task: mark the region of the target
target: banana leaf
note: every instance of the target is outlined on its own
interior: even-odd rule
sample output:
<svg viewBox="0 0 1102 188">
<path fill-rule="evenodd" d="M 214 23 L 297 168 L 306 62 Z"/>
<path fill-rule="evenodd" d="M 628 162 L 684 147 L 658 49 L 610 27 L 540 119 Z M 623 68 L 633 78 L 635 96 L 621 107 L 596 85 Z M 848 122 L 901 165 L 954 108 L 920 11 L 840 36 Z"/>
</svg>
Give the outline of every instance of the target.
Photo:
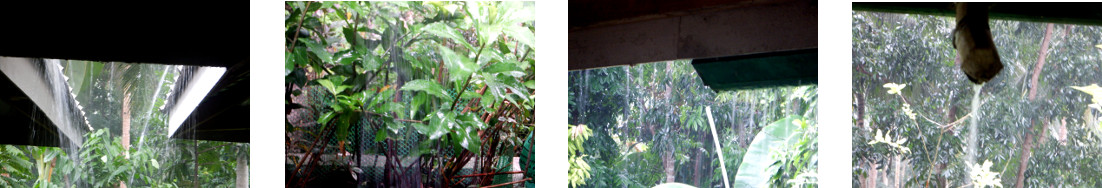
<svg viewBox="0 0 1102 188">
<path fill-rule="evenodd" d="M 772 167 L 770 166 L 780 159 L 774 157 L 774 150 L 783 150 L 784 147 L 795 144 L 799 139 L 793 137 L 797 135 L 800 126 L 793 121 L 804 119 L 801 116 L 793 115 L 778 120 L 763 128 L 755 137 L 744 155 L 733 185 L 738 188 L 747 187 L 766 187 L 771 175 L 775 173 L 778 168 Z"/>
</svg>

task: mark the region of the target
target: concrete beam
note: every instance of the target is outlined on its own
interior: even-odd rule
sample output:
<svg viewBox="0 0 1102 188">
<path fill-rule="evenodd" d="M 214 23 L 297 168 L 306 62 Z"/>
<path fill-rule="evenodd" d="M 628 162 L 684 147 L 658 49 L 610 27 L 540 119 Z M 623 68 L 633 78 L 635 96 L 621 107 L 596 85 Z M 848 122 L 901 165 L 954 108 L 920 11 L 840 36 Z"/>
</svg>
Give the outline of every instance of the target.
<svg viewBox="0 0 1102 188">
<path fill-rule="evenodd" d="M 62 137 L 78 147 L 83 141 L 83 135 L 86 131 L 87 121 L 84 117 L 83 113 L 61 71 L 60 64 L 28 58 L 0 57 L 0 72 L 20 91 L 6 91 L 5 96 L 23 93 L 18 98 L 26 97 L 32 101 L 36 109 L 29 111 L 23 111 L 29 115 L 39 114 L 45 115 L 49 122 L 42 122 L 32 117 L 24 117 L 31 119 L 31 126 L 42 125 L 50 126 L 44 130 L 56 130 L 57 133 L 40 133 L 33 131 L 25 133 L 13 133 L 31 135 L 31 137 L 52 138 Z M 58 146 L 59 140 L 45 140 L 33 139 L 26 144 L 33 145 Z M 41 130 L 39 129 L 25 129 L 29 130 Z M 11 114 L 5 114 L 9 118 Z"/>
<path fill-rule="evenodd" d="M 174 105 L 170 106 L 168 112 L 168 123 L 169 129 L 168 136 L 172 137 L 176 137 L 178 132 L 194 132 L 195 126 L 192 124 L 183 124 L 192 114 L 200 104 L 207 96 L 226 71 L 226 68 L 218 67 L 199 67 L 191 77 L 191 79 L 186 81 L 186 85 L 180 86 L 182 90 L 179 94 L 178 101 L 175 101 Z"/>
<path fill-rule="evenodd" d="M 788 1 L 790 2 L 743 6 L 725 9 L 711 9 L 686 12 L 662 18 L 631 22 L 598 24 L 594 26 L 571 29 L 569 33 L 569 69 L 574 70 L 682 59 L 718 57 L 817 48 L 817 4 L 812 1 Z"/>
<path fill-rule="evenodd" d="M 177 78 L 177 83 L 180 87 L 171 88 L 164 112 L 170 115 L 170 124 L 177 127 L 170 127 L 175 131 L 169 134 L 173 138 L 249 143 L 249 119 L 244 117 L 248 117 L 250 113 L 249 106 L 249 67 L 247 63 L 242 63 L 235 66 L 226 68 L 216 67 L 188 67 L 181 71 L 181 77 Z M 212 82 L 213 86 L 205 93 L 188 93 L 200 88 L 191 85 L 198 84 L 202 78 Z M 202 97 L 200 102 L 191 104 L 190 111 L 185 111 L 186 100 L 198 99 Z M 216 69 L 223 69 L 220 77 L 208 73 Z M 181 125 L 180 122 L 189 122 Z"/>
</svg>

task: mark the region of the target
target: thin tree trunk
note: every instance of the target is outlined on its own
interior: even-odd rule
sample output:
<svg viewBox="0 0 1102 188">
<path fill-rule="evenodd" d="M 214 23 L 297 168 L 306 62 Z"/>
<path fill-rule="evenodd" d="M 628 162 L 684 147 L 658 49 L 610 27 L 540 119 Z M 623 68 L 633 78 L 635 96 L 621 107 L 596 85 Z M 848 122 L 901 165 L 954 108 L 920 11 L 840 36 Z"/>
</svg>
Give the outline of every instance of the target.
<svg viewBox="0 0 1102 188">
<path fill-rule="evenodd" d="M 236 174 L 236 188 L 245 188 L 249 187 L 248 162 L 248 158 L 244 151 L 240 151 L 237 157 Z"/>
<path fill-rule="evenodd" d="M 697 153 L 696 156 L 696 160 L 694 160 L 694 167 L 693 172 L 694 176 L 693 181 L 695 185 L 699 186 L 701 185 L 700 178 L 703 175 L 700 171 L 701 164 L 699 163 L 703 160 L 702 158 L 702 154 L 704 153 Z M 719 152 L 723 152 L 721 151 L 716 151 Z"/>
<path fill-rule="evenodd" d="M 1027 169 L 1028 162 L 1031 156 L 1031 149 L 1033 145 L 1032 143 L 1033 139 L 1033 135 L 1028 130 L 1025 134 L 1025 139 L 1022 145 L 1021 149 L 1021 153 L 1019 161 L 1016 184 L 1015 187 L 1018 188 L 1022 188 L 1024 185 L 1024 178 L 1026 167 Z"/>
<path fill-rule="evenodd" d="M 895 167 L 895 177 L 894 182 L 893 182 L 896 187 L 904 187 L 903 184 L 902 178 L 903 178 L 906 172 L 902 170 L 904 164 L 902 159 L 902 155 L 896 155 L 893 162 Z"/>
<path fill-rule="evenodd" d="M 1042 45 L 1040 49 L 1038 62 L 1036 64 L 1030 83 L 1032 87 L 1030 91 L 1029 99 L 1032 100 L 1035 98 L 1039 87 L 1037 84 L 1039 79 L 1040 72 L 1041 72 L 1047 56 L 1047 50 L 1049 45 L 1051 41 L 1051 36 L 1054 24 L 1049 23 L 1046 30 Z"/>
<path fill-rule="evenodd" d="M 864 104 L 864 100 L 861 93 L 857 92 L 854 92 L 854 101 L 855 99 L 854 109 L 856 112 L 856 124 L 858 128 L 864 128 L 864 109 L 863 111 Z"/>
<path fill-rule="evenodd" d="M 880 166 L 875 162 L 870 160 L 868 164 L 869 164 L 868 169 L 868 180 L 871 182 L 868 182 L 866 187 L 878 187 L 878 181 L 879 183 L 878 175 L 880 172 L 876 169 Z"/>
<path fill-rule="evenodd" d="M 121 117 L 122 124 L 121 133 L 122 136 L 121 141 L 122 147 L 123 145 L 124 157 L 129 160 L 130 136 L 130 121 L 131 117 L 130 112 L 130 93 L 125 94 L 122 102 Z M 127 187 L 124 181 L 119 181 L 119 188 L 125 188 Z"/>
<path fill-rule="evenodd" d="M 121 118 L 122 124 L 121 133 L 122 137 L 121 141 L 124 151 L 125 158 L 129 159 L 130 137 L 130 121 L 131 117 L 130 112 L 130 95 L 128 92 L 125 96 L 122 102 L 122 107 L 121 112 L 122 110 Z"/>
<path fill-rule="evenodd" d="M 663 158 L 663 166 L 665 167 L 666 177 L 666 181 L 664 182 L 669 183 L 674 182 L 675 178 L 675 172 L 673 162 L 674 164 L 673 156 L 673 152 L 669 151 L 664 154 L 663 155 L 662 160 Z"/>
<path fill-rule="evenodd" d="M 1047 49 L 1051 40 L 1051 36 L 1054 24 L 1049 23 L 1047 27 L 1040 52 L 1038 61 L 1031 79 L 1031 88 L 1029 98 L 1030 102 L 1036 99 L 1037 91 L 1039 87 L 1037 83 L 1047 55 Z M 1031 150 L 1033 146 L 1033 134 L 1031 134 L 1032 126 L 1028 129 L 1027 129 L 1024 136 L 1025 140 L 1022 144 L 1016 183 L 1015 187 L 1020 188 L 1024 187 L 1024 174 L 1028 164 L 1031 153 Z"/>
</svg>

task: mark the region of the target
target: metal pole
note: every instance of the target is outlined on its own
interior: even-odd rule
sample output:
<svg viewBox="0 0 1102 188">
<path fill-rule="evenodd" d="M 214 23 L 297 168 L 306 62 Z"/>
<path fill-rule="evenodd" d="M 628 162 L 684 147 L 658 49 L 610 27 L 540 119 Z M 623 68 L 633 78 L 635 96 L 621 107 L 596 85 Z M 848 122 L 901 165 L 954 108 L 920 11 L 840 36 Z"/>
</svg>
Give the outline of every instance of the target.
<svg viewBox="0 0 1102 188">
<path fill-rule="evenodd" d="M 720 166 L 721 164 L 721 169 L 723 176 L 723 182 L 725 188 L 729 188 L 728 174 L 726 170 L 725 162 L 720 144 L 714 123 L 714 120 L 711 111 L 710 106 L 706 106 L 706 113 L 708 118 L 711 131 L 713 138 L 714 144 L 716 148 L 716 152 L 719 158 Z"/>
</svg>

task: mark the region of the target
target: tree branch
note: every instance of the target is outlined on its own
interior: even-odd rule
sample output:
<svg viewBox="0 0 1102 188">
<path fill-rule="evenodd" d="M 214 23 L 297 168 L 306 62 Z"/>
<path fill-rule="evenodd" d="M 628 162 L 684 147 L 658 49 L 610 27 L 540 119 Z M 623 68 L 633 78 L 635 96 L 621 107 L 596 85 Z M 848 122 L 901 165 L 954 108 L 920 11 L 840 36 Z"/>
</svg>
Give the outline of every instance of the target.
<svg viewBox="0 0 1102 188">
<path fill-rule="evenodd" d="M 302 12 L 300 15 L 300 19 L 298 24 L 297 25 L 297 29 L 295 30 L 295 34 L 291 44 L 286 50 L 291 53 L 297 41 L 302 25 L 302 23 L 307 14 L 306 10 L 302 10 Z M 309 9 L 309 7 L 312 2 L 307 2 L 306 9 Z"/>
</svg>

